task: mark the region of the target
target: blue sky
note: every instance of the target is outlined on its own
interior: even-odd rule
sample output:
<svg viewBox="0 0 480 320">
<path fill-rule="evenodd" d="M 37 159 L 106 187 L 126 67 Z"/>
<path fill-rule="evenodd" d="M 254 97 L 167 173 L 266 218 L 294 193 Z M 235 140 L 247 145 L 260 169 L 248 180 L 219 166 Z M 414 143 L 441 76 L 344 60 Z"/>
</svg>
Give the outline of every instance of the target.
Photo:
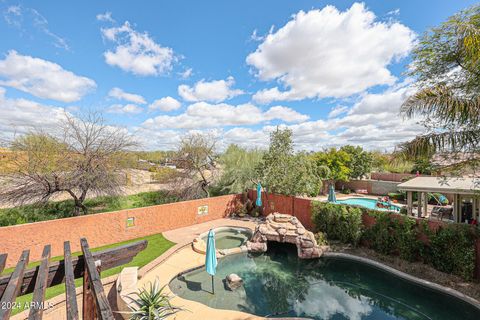
<svg viewBox="0 0 480 320">
<path fill-rule="evenodd" d="M 346 1 L 143 1 L 139 4 L 125 1 L 36 1 L 0 1 L 0 128 L 2 136 L 7 137 L 39 127 L 54 127 L 65 111 L 74 115 L 87 109 L 101 110 L 109 124 L 123 126 L 136 135 L 147 149 L 172 149 L 181 135 L 193 131 L 211 132 L 219 138 L 221 147 L 234 142 L 246 146 L 266 146 L 268 134 L 276 125 L 289 126 L 293 131 L 297 149 L 313 150 L 346 144 L 358 144 L 370 149 L 392 150 L 397 143 L 409 139 L 422 132 L 422 127 L 413 120 L 404 120 L 398 116 L 399 107 L 406 97 L 413 92 L 413 80 L 403 75 L 416 39 L 430 27 L 437 25 L 456 12 L 476 3 L 472 1 L 369 1 L 362 3 Z"/>
</svg>

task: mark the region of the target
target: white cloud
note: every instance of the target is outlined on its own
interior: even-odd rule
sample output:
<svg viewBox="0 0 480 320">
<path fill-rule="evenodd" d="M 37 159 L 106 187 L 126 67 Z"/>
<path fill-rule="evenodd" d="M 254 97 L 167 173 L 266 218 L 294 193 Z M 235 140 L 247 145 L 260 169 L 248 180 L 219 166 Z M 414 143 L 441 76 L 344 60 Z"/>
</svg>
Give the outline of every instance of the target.
<svg viewBox="0 0 480 320">
<path fill-rule="evenodd" d="M 32 34 L 33 31 L 37 31 L 42 34 L 53 40 L 53 46 L 66 50 L 71 50 L 65 38 L 62 37 L 53 32 L 49 29 L 48 20 L 35 9 L 18 5 L 13 6 L 9 6 L 3 13 L 4 18 L 7 23 L 8 24 L 20 30 L 24 34 L 28 33 L 30 39 L 36 38 L 36 35 Z"/>
<path fill-rule="evenodd" d="M 185 113 L 175 116 L 162 115 L 146 120 L 143 124 L 144 127 L 162 129 L 198 129 L 228 126 L 252 125 L 273 120 L 280 120 L 292 123 L 303 121 L 309 117 L 299 113 L 289 108 L 279 106 L 273 107 L 265 112 L 251 104 L 244 104 L 236 106 L 223 103 L 219 104 L 211 104 L 204 102 L 199 102 L 193 104 L 188 107 Z"/>
<path fill-rule="evenodd" d="M 364 4 L 354 3 L 350 9 L 340 13 L 334 6 L 327 6 L 320 10 L 300 11 L 285 25 L 274 33 L 268 34 L 256 50 L 247 57 L 246 62 L 256 69 L 258 77 L 262 80 L 277 80 L 285 87 L 283 91 L 277 87 L 260 91 L 253 97 L 256 101 L 266 103 L 276 100 L 298 100 L 306 98 L 337 97 L 345 97 L 361 92 L 375 85 L 392 85 L 396 79 L 387 68 L 390 64 L 406 56 L 412 48 L 415 36 L 412 30 L 400 23 L 393 21 L 377 21 L 374 13 L 365 8 Z"/>
<path fill-rule="evenodd" d="M 25 99 L 10 99 L 5 97 L 5 89 L 0 87 L 0 137 L 5 138 L 11 138 L 15 134 L 22 134 L 34 129 L 40 129 L 53 130 L 57 127 L 60 120 L 64 118 L 65 112 L 63 108 L 48 106 L 44 105 Z"/>
<path fill-rule="evenodd" d="M 155 76 L 167 73 L 171 70 L 176 59 L 173 50 L 167 47 L 163 47 L 158 44 L 146 33 L 140 33 L 133 29 L 128 21 L 120 27 L 115 27 L 102 29 L 102 33 L 105 39 L 114 42 L 116 46 L 113 51 L 109 50 L 104 53 L 106 63 L 112 66 L 116 66 L 127 72 L 131 72 L 137 75 L 146 76 Z"/>
<path fill-rule="evenodd" d="M 145 104 L 146 102 L 143 96 L 136 94 L 124 92 L 122 89 L 115 87 L 110 90 L 108 94 L 111 97 L 119 100 L 123 100 L 138 104 Z"/>
<path fill-rule="evenodd" d="M 64 69 L 58 64 L 38 58 L 19 54 L 15 51 L 9 51 L 5 59 L 0 61 L 0 77 L 6 80 L 0 80 L 0 85 L 9 86 L 41 98 L 50 99 L 66 102 L 78 101 L 86 94 L 90 91 L 96 88 L 96 82 L 86 77 L 80 76 Z"/>
<path fill-rule="evenodd" d="M 187 79 L 191 77 L 193 73 L 193 69 L 191 68 L 187 68 L 186 70 L 180 73 L 180 77 L 183 79 Z"/>
<path fill-rule="evenodd" d="M 184 100 L 192 102 L 201 101 L 221 102 L 239 95 L 245 93 L 241 90 L 237 89 L 231 89 L 235 82 L 234 78 L 230 76 L 225 80 L 216 80 L 208 82 L 209 81 L 202 80 L 196 83 L 191 87 L 187 85 L 180 85 L 178 88 L 178 93 Z"/>
<path fill-rule="evenodd" d="M 106 12 L 102 14 L 98 14 L 97 13 L 96 18 L 98 21 L 107 22 L 115 22 L 115 21 L 112 17 L 112 13 L 108 11 L 106 11 Z"/>
<path fill-rule="evenodd" d="M 181 107 L 181 103 L 177 100 L 169 96 L 159 99 L 155 100 L 152 104 L 149 105 L 149 109 L 152 110 L 156 110 L 158 109 L 166 112 L 175 110 L 180 108 Z"/>
<path fill-rule="evenodd" d="M 333 118 L 348 111 L 350 109 L 346 106 L 343 106 L 339 105 L 332 108 L 328 115 L 328 118 Z"/>
<path fill-rule="evenodd" d="M 120 104 L 115 104 L 110 106 L 107 110 L 108 113 L 127 114 L 137 114 L 142 112 L 143 110 L 142 108 L 134 104 L 128 104 L 124 105 Z"/>
</svg>

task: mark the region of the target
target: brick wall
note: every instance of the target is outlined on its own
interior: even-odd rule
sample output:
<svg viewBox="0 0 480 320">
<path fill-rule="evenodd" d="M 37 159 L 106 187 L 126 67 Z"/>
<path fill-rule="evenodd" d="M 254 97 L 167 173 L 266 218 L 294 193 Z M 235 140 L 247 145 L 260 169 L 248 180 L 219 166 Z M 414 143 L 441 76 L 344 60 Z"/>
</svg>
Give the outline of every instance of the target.
<svg viewBox="0 0 480 320">
<path fill-rule="evenodd" d="M 163 232 L 169 230 L 225 217 L 234 211 L 235 202 L 240 199 L 242 195 L 229 195 L 224 196 L 132 209 L 68 218 L 4 227 L 0 227 L 0 253 L 8 253 L 7 267 L 14 266 L 23 250 L 30 249 L 30 261 L 36 261 L 40 259 L 44 244 L 52 244 L 52 256 L 63 255 L 63 242 L 69 240 L 73 251 L 81 251 L 79 239 L 86 236 L 91 247 L 96 247 L 133 239 Z M 198 207 L 208 205 L 208 214 L 202 216 L 198 215 Z M 127 227 L 127 218 L 134 218 L 135 223 L 134 227 Z"/>
</svg>

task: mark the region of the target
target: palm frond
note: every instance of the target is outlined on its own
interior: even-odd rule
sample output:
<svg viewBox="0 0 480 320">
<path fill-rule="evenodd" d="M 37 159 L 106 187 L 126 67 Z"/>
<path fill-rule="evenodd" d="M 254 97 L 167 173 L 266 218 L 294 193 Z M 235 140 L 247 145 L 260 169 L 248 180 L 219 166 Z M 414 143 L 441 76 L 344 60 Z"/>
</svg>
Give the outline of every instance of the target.
<svg viewBox="0 0 480 320">
<path fill-rule="evenodd" d="M 475 128 L 477 129 L 458 131 L 450 131 L 439 133 L 433 133 L 417 136 L 414 140 L 400 144 L 400 153 L 408 157 L 413 157 L 417 158 L 422 157 L 427 157 L 433 154 L 456 151 L 478 151 L 480 144 L 480 128 Z"/>
<path fill-rule="evenodd" d="M 421 90 L 408 98 L 402 106 L 401 112 L 407 117 L 411 118 L 415 116 L 425 116 L 445 124 L 472 125 L 476 125 L 480 123 L 480 97 L 476 96 L 471 98 L 463 97 L 459 97 L 450 89 L 444 86 L 438 86 L 433 88 L 428 88 Z"/>
</svg>

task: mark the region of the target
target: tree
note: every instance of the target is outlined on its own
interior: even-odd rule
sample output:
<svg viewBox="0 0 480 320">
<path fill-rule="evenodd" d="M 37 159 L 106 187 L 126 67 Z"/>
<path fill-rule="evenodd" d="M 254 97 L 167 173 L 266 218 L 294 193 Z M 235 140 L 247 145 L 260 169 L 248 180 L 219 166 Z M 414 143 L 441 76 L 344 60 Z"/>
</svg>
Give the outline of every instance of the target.
<svg viewBox="0 0 480 320">
<path fill-rule="evenodd" d="M 317 195 L 323 181 L 316 171 L 315 165 L 308 156 L 302 153 L 298 154 L 294 153 L 292 137 L 292 132 L 289 128 L 282 129 L 278 128 L 271 133 L 269 149 L 263 156 L 262 160 L 257 168 L 258 175 L 262 184 L 268 188 L 269 192 L 290 195 L 297 195 L 302 194 Z"/>
<path fill-rule="evenodd" d="M 182 199 L 193 199 L 205 197 L 209 197 L 210 193 L 209 189 L 211 185 L 216 179 L 218 172 L 216 163 L 218 156 L 216 149 L 217 140 L 214 136 L 210 134 L 193 133 L 185 136 L 180 140 L 176 154 L 176 161 L 181 164 L 181 169 L 170 179 L 173 183 L 173 192 Z"/>
<path fill-rule="evenodd" d="M 408 156 L 421 157 L 437 153 L 469 152 L 471 154 L 477 154 L 480 142 L 480 6 L 476 5 L 468 9 L 460 12 L 451 17 L 445 22 L 422 36 L 418 44 L 414 50 L 409 75 L 417 79 L 416 86 L 419 90 L 405 101 L 402 107 L 402 113 L 408 117 L 420 117 L 424 119 L 426 133 L 415 138 L 414 140 L 401 145 L 402 152 Z"/>
<path fill-rule="evenodd" d="M 348 165 L 350 169 L 349 178 L 359 179 L 370 173 L 372 169 L 373 157 L 371 153 L 364 150 L 362 147 L 358 146 L 355 147 L 350 145 L 341 146 L 340 150 L 346 152 L 350 157 L 350 161 Z"/>
<path fill-rule="evenodd" d="M 346 152 L 342 150 L 337 150 L 336 148 L 332 148 L 328 150 L 323 152 L 318 152 L 313 155 L 313 159 L 320 170 L 325 170 L 321 168 L 328 168 L 326 177 L 331 183 L 335 183 L 335 181 L 348 181 L 351 173 L 351 170 L 349 166 L 351 159 L 350 155 Z"/>
<path fill-rule="evenodd" d="M 21 136 L 11 142 L 10 148 L 14 153 L 11 166 L 14 170 L 1 176 L 5 182 L 0 194 L 0 198 L 14 204 L 22 204 L 36 202 L 46 202 L 53 196 L 60 193 L 67 193 L 74 201 L 75 206 L 74 215 L 87 214 L 88 210 L 84 203 L 87 195 L 118 195 L 121 191 L 122 180 L 120 172 L 122 168 L 121 161 L 123 152 L 137 145 L 130 134 L 123 129 L 106 125 L 102 117 L 96 113 L 89 113 L 83 117 L 75 118 L 67 114 L 59 126 L 60 130 L 55 134 L 38 131 Z"/>
<path fill-rule="evenodd" d="M 218 185 L 222 193 L 239 193 L 243 192 L 247 189 L 255 186 L 255 183 L 259 181 L 256 169 L 262 159 L 262 157 L 264 152 L 257 149 L 247 150 L 234 144 L 231 144 L 224 153 L 220 156 L 219 161 L 222 173 Z"/>
</svg>

